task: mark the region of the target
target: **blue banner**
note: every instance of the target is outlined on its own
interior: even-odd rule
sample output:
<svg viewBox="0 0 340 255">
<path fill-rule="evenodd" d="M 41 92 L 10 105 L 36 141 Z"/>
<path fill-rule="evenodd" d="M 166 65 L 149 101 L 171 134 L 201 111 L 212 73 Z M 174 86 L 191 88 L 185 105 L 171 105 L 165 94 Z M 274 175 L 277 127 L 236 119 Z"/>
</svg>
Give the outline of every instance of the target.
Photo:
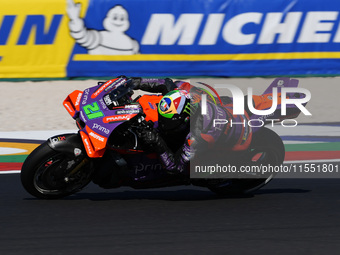
<svg viewBox="0 0 340 255">
<path fill-rule="evenodd" d="M 289 0 L 283 1 L 261 0 L 93 0 L 56 0 L 52 2 L 41 0 L 18 0 L 12 1 L 0 0 L 1 7 L 0 12 L 0 78 L 65 77 L 90 76 L 114 76 L 122 74 L 130 76 L 229 76 L 340 75 L 340 2 L 331 0 Z"/>
<path fill-rule="evenodd" d="M 340 75 L 340 2 L 331 0 L 289 0 L 283 1 L 261 0 L 100 0 L 58 0 L 48 4 L 42 0 L 33 0 L 29 3 L 35 8 L 30 11 L 25 0 L 8 1 L 0 0 L 3 7 L 0 12 L 0 78 L 31 77 L 115 76 L 122 74 L 130 76 L 246 76 L 287 75 Z"/>
<path fill-rule="evenodd" d="M 122 1 L 90 0 L 84 19 L 76 16 L 77 10 L 81 5 L 68 4 L 69 25 L 70 33 L 76 43 L 67 68 L 67 76 L 109 76 L 122 74 L 140 76 L 168 76 L 179 75 L 190 76 L 194 75 L 223 76 L 301 75 L 315 74 L 328 75 L 340 74 L 340 35 L 339 18 L 340 2 L 328 0 L 291 0 L 287 1 L 255 0 L 215 0 L 211 1 L 199 0 L 126 0 Z"/>
</svg>

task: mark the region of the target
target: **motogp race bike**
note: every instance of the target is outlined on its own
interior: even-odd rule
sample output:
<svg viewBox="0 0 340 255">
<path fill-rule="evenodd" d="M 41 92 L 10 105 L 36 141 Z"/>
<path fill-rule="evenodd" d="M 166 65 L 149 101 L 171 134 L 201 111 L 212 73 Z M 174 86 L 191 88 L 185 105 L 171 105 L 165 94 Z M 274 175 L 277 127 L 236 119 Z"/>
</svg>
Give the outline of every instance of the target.
<svg viewBox="0 0 340 255">
<path fill-rule="evenodd" d="M 129 186 L 136 189 L 156 188 L 183 185 L 193 185 L 205 187 L 218 194 L 225 195 L 251 192 L 261 187 L 273 178 L 273 174 L 267 175 L 260 175 L 256 178 L 235 178 L 209 179 L 201 178 L 191 179 L 187 177 L 167 173 L 163 168 L 156 154 L 148 152 L 144 149 L 139 137 L 139 131 L 151 122 L 158 122 L 157 107 L 162 95 L 143 95 L 132 99 L 133 85 L 125 78 L 117 78 L 104 82 L 98 82 L 97 86 L 92 87 L 83 91 L 75 90 L 64 100 L 63 105 L 76 122 L 79 133 L 61 134 L 50 138 L 35 149 L 26 159 L 21 170 L 21 181 L 26 191 L 37 198 L 48 199 L 55 199 L 64 197 L 78 192 L 92 181 L 103 188 L 117 188 L 123 186 Z M 285 151 L 283 143 L 280 137 L 270 129 L 263 126 L 253 129 L 253 136 L 251 144 L 246 151 L 225 153 L 229 158 L 254 165 L 266 164 L 280 165 L 284 162 Z M 297 117 L 301 111 L 296 107 L 288 108 L 287 115 L 282 116 L 279 110 L 281 104 L 278 104 L 278 109 L 269 118 L 279 120 Z M 285 86 L 278 77 L 261 96 L 267 100 L 268 104 L 261 105 L 264 110 L 271 106 L 272 88 Z M 175 151 L 182 145 L 186 135 L 182 138 L 172 139 L 171 149 Z M 293 79 L 281 78 L 286 80 L 287 86 L 297 87 L 298 81 Z M 287 94 L 287 97 L 300 97 L 299 93 Z M 262 116 L 262 121 L 266 122 L 266 117 Z M 258 118 L 253 115 L 249 112 L 251 118 Z"/>
</svg>

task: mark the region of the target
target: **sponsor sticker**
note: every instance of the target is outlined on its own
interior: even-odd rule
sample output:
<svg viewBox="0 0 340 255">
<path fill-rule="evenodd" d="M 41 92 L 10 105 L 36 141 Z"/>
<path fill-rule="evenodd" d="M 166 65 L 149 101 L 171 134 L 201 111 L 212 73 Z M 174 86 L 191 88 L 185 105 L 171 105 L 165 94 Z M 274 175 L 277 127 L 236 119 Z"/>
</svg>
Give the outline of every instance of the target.
<svg viewBox="0 0 340 255">
<path fill-rule="evenodd" d="M 129 120 L 133 117 L 137 115 L 138 114 L 125 114 L 127 115 L 122 115 L 110 116 L 103 118 L 103 122 L 106 123 L 116 122 L 121 121 L 125 121 Z"/>
<path fill-rule="evenodd" d="M 91 96 L 91 98 L 95 98 L 102 92 L 110 85 L 115 81 L 115 79 L 111 79 L 113 80 L 110 80 L 105 83 L 96 90 Z"/>
<path fill-rule="evenodd" d="M 139 113 L 140 110 L 138 109 L 131 109 L 127 110 L 118 110 L 117 109 L 116 114 L 135 114 Z"/>
<path fill-rule="evenodd" d="M 104 142 L 105 140 L 105 138 L 101 136 L 96 133 L 92 132 L 89 132 L 89 136 L 94 138 L 95 139 L 99 140 L 100 142 Z"/>
</svg>

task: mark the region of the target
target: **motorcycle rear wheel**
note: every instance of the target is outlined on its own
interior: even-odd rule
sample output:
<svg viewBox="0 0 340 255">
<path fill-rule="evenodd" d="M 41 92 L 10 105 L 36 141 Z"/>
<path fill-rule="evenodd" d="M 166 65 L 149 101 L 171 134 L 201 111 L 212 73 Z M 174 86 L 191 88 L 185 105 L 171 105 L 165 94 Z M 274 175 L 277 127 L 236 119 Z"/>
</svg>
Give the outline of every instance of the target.
<svg viewBox="0 0 340 255">
<path fill-rule="evenodd" d="M 253 134 L 253 138 L 248 150 L 250 157 L 248 162 L 253 165 L 265 165 L 278 166 L 282 164 L 284 160 L 285 154 L 285 148 L 281 138 L 275 132 L 265 127 Z M 248 194 L 253 192 L 259 189 L 265 185 L 272 180 L 275 174 L 271 173 L 264 176 L 258 176 L 258 178 L 246 178 L 222 180 L 216 181 L 216 185 L 210 185 L 208 188 L 215 193 L 221 195 L 225 195 Z"/>
<path fill-rule="evenodd" d="M 22 166 L 21 175 L 21 182 L 26 191 L 37 198 L 46 199 L 55 199 L 62 198 L 77 192 L 86 186 L 92 180 L 92 169 L 91 164 L 85 157 L 81 162 L 74 156 L 66 155 L 66 154 L 52 150 L 46 141 L 36 148 L 27 158 Z M 70 174 L 76 167 L 80 168 L 71 175 Z"/>
</svg>

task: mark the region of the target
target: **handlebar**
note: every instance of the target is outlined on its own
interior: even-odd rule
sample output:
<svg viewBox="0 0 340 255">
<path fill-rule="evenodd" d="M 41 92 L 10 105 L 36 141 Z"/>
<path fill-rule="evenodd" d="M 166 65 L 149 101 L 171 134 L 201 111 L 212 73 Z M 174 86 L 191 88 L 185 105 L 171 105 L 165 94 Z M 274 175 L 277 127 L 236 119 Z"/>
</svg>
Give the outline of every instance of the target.
<svg viewBox="0 0 340 255">
<path fill-rule="evenodd" d="M 115 87 L 110 91 L 103 96 L 104 101 L 110 110 L 114 107 L 115 107 L 131 103 L 132 101 L 131 95 L 132 96 L 134 92 L 133 93 L 134 86 L 131 79 L 128 79 L 127 81 L 116 87 Z"/>
</svg>

